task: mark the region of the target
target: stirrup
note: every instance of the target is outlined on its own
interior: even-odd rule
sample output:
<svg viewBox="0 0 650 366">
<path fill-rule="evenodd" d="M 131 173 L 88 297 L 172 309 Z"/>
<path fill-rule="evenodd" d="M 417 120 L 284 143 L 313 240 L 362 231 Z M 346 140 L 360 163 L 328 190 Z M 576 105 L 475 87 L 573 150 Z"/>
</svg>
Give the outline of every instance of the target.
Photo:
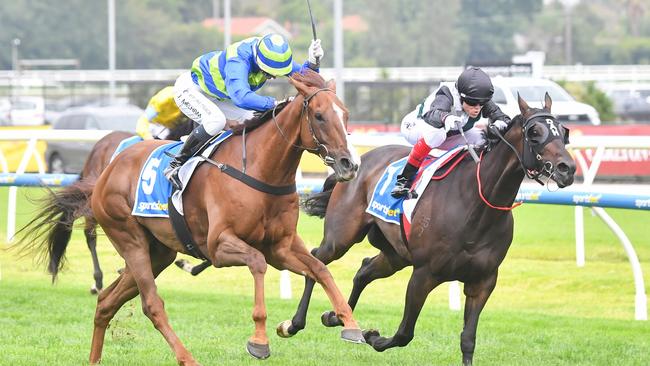
<svg viewBox="0 0 650 366">
<path fill-rule="evenodd" d="M 405 187 L 398 189 L 397 190 L 398 186 L 391 192 L 391 196 L 394 198 L 398 198 L 411 199 L 417 198 L 418 196 L 417 192 L 413 191 L 412 192 L 409 188 Z"/>
<path fill-rule="evenodd" d="M 411 191 L 409 185 L 410 182 L 405 177 L 399 177 L 395 186 L 391 192 L 391 196 L 394 198 L 400 198 L 404 197 L 406 199 L 418 198 L 418 194 L 414 191 Z"/>
<path fill-rule="evenodd" d="M 172 167 L 170 163 L 170 166 L 166 168 L 163 172 L 164 175 L 177 190 L 182 190 L 182 182 L 178 176 L 179 172 L 181 166 Z"/>
</svg>

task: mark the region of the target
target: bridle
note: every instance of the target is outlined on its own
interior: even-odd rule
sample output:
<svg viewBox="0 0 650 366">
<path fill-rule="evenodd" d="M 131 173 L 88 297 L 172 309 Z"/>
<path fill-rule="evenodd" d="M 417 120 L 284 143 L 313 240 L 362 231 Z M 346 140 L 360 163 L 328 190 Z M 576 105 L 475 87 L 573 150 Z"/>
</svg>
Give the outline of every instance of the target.
<svg viewBox="0 0 650 366">
<path fill-rule="evenodd" d="M 546 184 L 540 180 L 540 176 L 546 176 L 550 180 L 554 173 L 556 168 L 551 161 L 543 159 L 542 152 L 545 146 L 552 141 L 562 138 L 564 144 L 569 143 L 569 129 L 559 123 L 554 115 L 544 111 L 533 113 L 522 124 L 522 131 L 524 143 L 522 154 L 520 155 L 516 148 L 508 142 L 495 126 L 489 125 L 490 130 L 514 152 L 523 170 L 527 177 L 536 181 L 542 185 Z M 543 118 L 545 123 L 541 123 L 545 127 L 544 132 L 540 139 L 531 139 L 528 132 L 535 126 L 535 121 L 540 118 Z"/>
<path fill-rule="evenodd" d="M 294 147 L 299 149 L 308 151 L 315 154 L 321 158 L 326 166 L 333 166 L 336 160 L 330 155 L 326 145 L 320 142 L 315 133 L 312 125 L 312 121 L 307 112 L 309 103 L 314 96 L 323 91 L 326 91 L 334 93 L 334 91 L 328 88 L 321 88 L 303 99 L 300 117 L 301 121 L 305 115 L 310 133 L 315 145 L 313 148 L 298 144 L 289 141 L 285 134 L 279 125 L 276 118 L 276 112 L 277 104 L 273 109 L 272 114 L 272 118 L 278 130 L 285 141 Z"/>
</svg>

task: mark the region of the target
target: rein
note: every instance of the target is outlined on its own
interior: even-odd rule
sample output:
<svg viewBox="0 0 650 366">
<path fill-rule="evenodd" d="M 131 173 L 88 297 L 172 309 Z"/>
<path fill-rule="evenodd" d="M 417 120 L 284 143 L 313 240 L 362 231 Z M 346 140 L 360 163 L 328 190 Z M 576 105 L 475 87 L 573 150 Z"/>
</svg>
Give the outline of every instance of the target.
<svg viewBox="0 0 650 366">
<path fill-rule="evenodd" d="M 326 88 L 322 88 L 315 91 L 315 92 L 304 98 L 300 116 L 301 121 L 304 114 L 308 123 L 309 130 L 316 147 L 312 148 L 302 145 L 290 142 L 276 120 L 276 105 L 273 109 L 272 118 L 278 130 L 285 141 L 296 148 L 308 151 L 315 154 L 320 157 L 327 166 L 331 166 L 335 163 L 334 159 L 329 154 L 329 152 L 326 146 L 320 142 L 316 136 L 312 126 L 312 122 L 307 113 L 308 106 L 311 99 L 317 94 L 322 91 L 328 91 L 333 93 L 333 90 Z M 324 154 L 320 153 L 324 150 Z"/>
<path fill-rule="evenodd" d="M 480 177 L 480 166 L 483 156 L 483 151 L 481 151 L 480 157 L 477 164 L 476 172 L 476 176 L 478 185 L 478 189 L 479 195 L 485 204 L 491 208 L 498 210 L 506 211 L 510 211 L 519 206 L 523 203 L 522 201 L 514 203 L 511 207 L 497 206 L 490 203 L 484 196 L 482 192 L 482 187 Z"/>
</svg>

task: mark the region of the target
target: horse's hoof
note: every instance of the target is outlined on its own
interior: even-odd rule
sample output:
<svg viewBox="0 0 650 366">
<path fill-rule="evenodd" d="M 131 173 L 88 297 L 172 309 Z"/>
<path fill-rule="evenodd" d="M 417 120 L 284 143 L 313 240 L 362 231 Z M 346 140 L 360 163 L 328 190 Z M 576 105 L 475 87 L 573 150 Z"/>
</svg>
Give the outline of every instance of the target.
<svg viewBox="0 0 650 366">
<path fill-rule="evenodd" d="M 248 341 L 246 347 L 247 351 L 249 354 L 257 359 L 263 360 L 268 358 L 270 355 L 270 348 L 268 344 L 258 344 Z"/>
<path fill-rule="evenodd" d="M 359 329 L 343 329 L 341 332 L 341 338 L 345 341 L 346 341 L 359 344 L 365 344 L 366 342 L 363 334 L 361 330 Z"/>
<path fill-rule="evenodd" d="M 379 337 L 380 335 L 379 331 L 375 329 L 369 329 L 367 330 L 363 330 L 362 333 L 363 336 L 366 342 L 366 343 L 371 344 L 372 342 L 372 338 Z"/>
<path fill-rule="evenodd" d="M 102 289 L 97 289 L 96 285 L 92 285 L 90 289 L 90 293 L 93 295 L 97 295 L 101 290 Z"/>
<path fill-rule="evenodd" d="M 291 334 L 289 331 L 290 326 L 292 325 L 292 321 L 290 320 L 285 320 L 278 325 L 276 329 L 277 335 L 283 338 L 289 338 L 293 336 L 295 334 Z"/>
<path fill-rule="evenodd" d="M 334 311 L 325 311 L 321 316 L 321 321 L 324 326 L 329 327 L 342 326 L 343 324 L 341 320 L 337 317 Z"/>
</svg>

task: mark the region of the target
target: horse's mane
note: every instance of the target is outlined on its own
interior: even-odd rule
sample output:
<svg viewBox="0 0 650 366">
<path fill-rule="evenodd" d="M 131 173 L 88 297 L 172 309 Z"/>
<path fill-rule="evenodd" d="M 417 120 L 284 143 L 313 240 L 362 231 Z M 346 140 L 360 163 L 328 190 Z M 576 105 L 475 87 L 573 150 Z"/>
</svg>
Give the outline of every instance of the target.
<svg viewBox="0 0 650 366">
<path fill-rule="evenodd" d="M 274 112 L 276 116 L 288 105 L 289 101 L 284 101 L 276 106 L 275 109 L 271 109 L 263 112 L 256 112 L 253 117 L 247 120 L 243 123 L 232 127 L 233 135 L 241 135 L 245 129 L 248 132 L 252 131 L 266 122 L 273 116 Z M 290 78 L 309 87 L 324 88 L 326 87 L 326 83 L 323 77 L 318 73 L 308 68 L 307 68 L 299 72 L 297 72 L 291 75 Z"/>
<path fill-rule="evenodd" d="M 283 101 L 274 108 L 261 112 L 255 112 L 253 117 L 231 128 L 233 135 L 241 135 L 245 129 L 247 133 L 257 128 L 263 124 L 267 121 L 272 118 L 274 112 L 276 116 L 291 102 L 287 101 Z"/>
<path fill-rule="evenodd" d="M 492 133 L 489 128 L 481 132 L 483 133 L 483 137 L 486 143 L 483 147 L 484 152 L 488 152 L 492 150 L 501 141 L 497 136 Z M 506 130 L 501 134 L 505 136 L 509 129 L 510 129 L 516 124 L 522 124 L 523 118 L 520 113 L 514 117 Z"/>
</svg>

